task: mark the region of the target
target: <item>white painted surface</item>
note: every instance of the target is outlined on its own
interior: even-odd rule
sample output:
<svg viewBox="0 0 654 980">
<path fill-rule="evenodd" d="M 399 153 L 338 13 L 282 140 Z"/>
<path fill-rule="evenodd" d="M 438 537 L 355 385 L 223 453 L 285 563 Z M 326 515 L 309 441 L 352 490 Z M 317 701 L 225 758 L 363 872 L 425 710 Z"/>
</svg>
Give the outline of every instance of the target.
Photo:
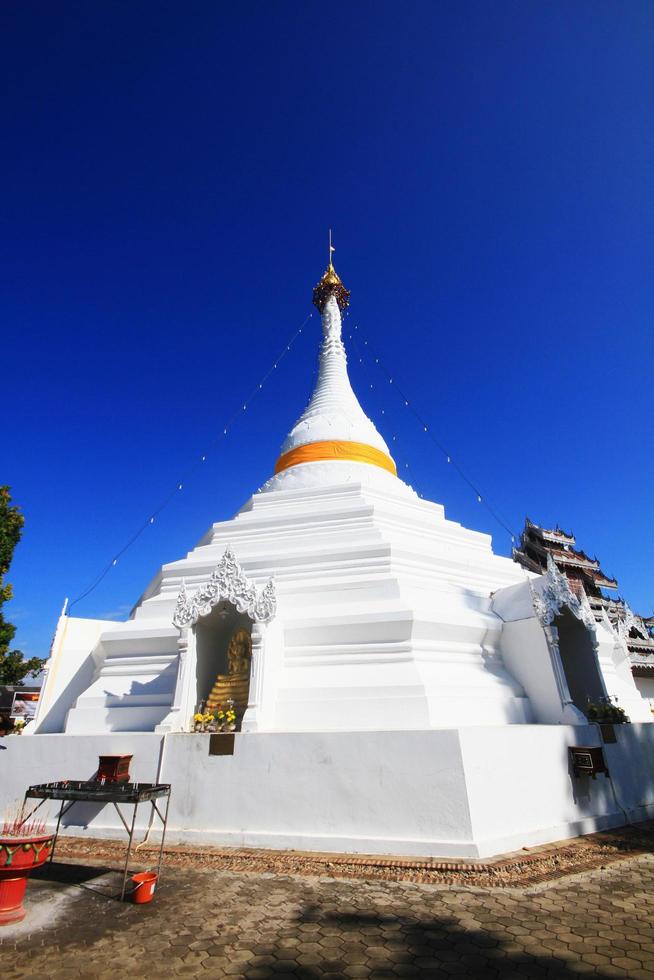
<svg viewBox="0 0 654 980">
<path fill-rule="evenodd" d="M 579 689 L 579 671 L 587 671 L 587 693 L 591 694 L 595 676 L 600 697 L 610 696 L 624 709 L 632 722 L 652 722 L 651 713 L 632 677 L 626 642 L 610 626 L 595 622 L 589 610 L 590 626 L 572 616 L 564 605 L 548 624 L 540 621 L 534 602 L 534 593 L 542 595 L 547 577 L 530 577 L 521 583 L 499 589 L 493 595 L 491 609 L 503 622 L 500 645 L 506 667 L 522 685 L 528 695 L 536 721 L 552 724 L 585 724 L 586 700 L 576 706 L 572 703 L 570 687 L 576 678 Z M 568 647 L 560 645 L 566 642 L 566 628 L 562 620 L 567 615 L 580 638 L 570 649 L 570 631 L 567 635 Z M 574 599 L 576 612 L 583 614 L 583 610 Z M 562 595 L 569 588 L 564 583 Z M 554 569 L 555 577 L 561 574 Z"/>
<path fill-rule="evenodd" d="M 386 442 L 363 410 L 351 386 L 348 374 L 346 353 L 342 338 L 341 313 L 333 295 L 327 302 L 322 313 L 323 341 L 320 348 L 318 376 L 316 386 L 308 404 L 282 445 L 281 454 L 312 443 L 330 441 L 362 443 L 390 455 Z M 391 472 L 374 464 L 358 463 L 343 459 L 300 464 L 288 468 L 270 478 L 259 491 L 265 493 L 283 490 L 296 490 L 356 483 L 398 496 L 416 497 L 415 491 Z"/>
<path fill-rule="evenodd" d="M 598 652 L 599 661 L 607 692 L 626 712 L 632 722 L 652 722 L 652 717 L 648 702 L 643 697 L 632 675 L 629 655 L 625 641 L 617 637 L 613 629 L 598 624 L 597 630 Z"/>
<path fill-rule="evenodd" d="M 152 731 L 169 714 L 174 694 L 178 666 L 177 631 L 172 625 L 151 624 L 147 630 L 136 628 L 132 622 L 122 623 L 103 623 L 108 629 L 103 630 L 93 651 L 94 672 L 89 684 L 78 696 L 68 715 L 65 730 L 72 734 L 108 731 Z"/>
<path fill-rule="evenodd" d="M 649 702 L 650 710 L 654 710 L 654 672 L 651 676 L 634 676 L 634 682 L 641 696 Z"/>
<path fill-rule="evenodd" d="M 368 486 L 377 490 L 418 499 L 413 489 L 390 472 L 375 465 L 344 460 L 334 460 L 299 464 L 284 470 L 267 480 L 258 493 L 267 493 L 272 491 L 301 490 L 351 484 Z"/>
<path fill-rule="evenodd" d="M 635 821 L 651 819 L 654 815 L 654 726 L 649 722 L 614 726 L 617 743 L 604 745 L 606 759 L 610 770 L 617 804 L 623 809 L 630 820 Z"/>
<path fill-rule="evenodd" d="M 460 738 L 474 836 L 480 856 L 488 856 L 521 847 L 590 832 L 626 822 L 614 799 L 610 782 L 602 775 L 593 780 L 586 776 L 575 779 L 569 768 L 568 747 L 572 745 L 599 745 L 597 726 L 532 725 L 476 729 L 460 729 Z M 639 759 L 623 760 L 638 769 Z M 654 791 L 650 801 L 654 805 Z"/>
<path fill-rule="evenodd" d="M 551 662 L 551 658 L 544 632 L 538 620 L 533 615 L 531 618 L 506 622 L 502 628 L 501 639 L 502 656 L 507 667 L 523 686 L 530 699 L 535 721 L 544 724 L 561 724 L 564 720 L 564 710 Z"/>
<path fill-rule="evenodd" d="M 428 744 L 424 732 L 259 734 L 237 736 L 234 756 L 209 756 L 207 736 L 178 734 L 167 737 L 164 772 L 176 772 L 182 781 L 171 808 L 174 836 L 187 840 L 212 840 L 233 845 L 375 852 L 425 853 L 437 832 L 444 853 L 469 852 L 471 841 L 464 780 L 456 731 L 432 732 Z"/>
<path fill-rule="evenodd" d="M 261 694 L 269 709 L 260 718 L 260 729 L 334 731 L 419 729 L 465 724 L 522 723 L 534 719 L 524 690 L 503 665 L 499 642 L 502 622 L 491 610 L 490 591 L 523 578 L 518 565 L 492 553 L 490 538 L 446 519 L 441 506 L 414 498 L 377 491 L 367 485 L 353 484 L 256 495 L 233 520 L 215 524 L 197 548 L 182 560 L 165 566 L 130 622 L 104 629 L 96 653 L 99 663 L 97 674 L 70 714 L 67 731 L 152 730 L 157 724 L 171 725 L 179 660 L 178 633 L 170 624 L 183 578 L 190 593 L 206 583 L 228 544 L 232 546 L 248 578 L 259 588 L 273 575 L 277 594 L 275 645 L 266 643 L 265 689 Z M 191 698 L 177 720 L 180 729 L 188 727 L 192 710 Z"/>
<path fill-rule="evenodd" d="M 47 672 L 35 721 L 28 728 L 25 734 L 63 732 L 69 709 L 90 684 L 97 668 L 97 650 L 99 637 L 103 629 L 116 627 L 116 623 L 111 621 L 84 619 L 61 615 L 57 625 L 49 659 L 46 665 Z"/>
<path fill-rule="evenodd" d="M 130 770 L 133 780 L 139 782 L 157 782 L 162 737 L 152 734 L 140 733 L 129 735 L 73 735 L 61 734 L 26 736 L 10 736 L 0 740 L 0 817 L 8 806 L 21 801 L 28 786 L 67 779 L 91 779 L 97 771 L 99 754 L 132 754 L 134 758 Z M 96 836 L 124 836 L 124 830 L 113 807 L 76 803 L 62 822 L 62 833 L 78 834 L 88 832 Z M 39 810 L 39 816 L 44 810 L 51 826 L 55 825 L 60 803 L 49 801 Z M 144 828 L 150 818 L 149 807 L 140 806 L 138 826 Z"/>
<path fill-rule="evenodd" d="M 310 443 L 334 440 L 357 442 L 372 446 L 389 455 L 388 446 L 371 421 L 363 411 L 349 381 L 345 348 L 342 339 L 342 324 L 340 310 L 333 294 L 325 305 L 322 315 L 323 340 L 320 348 L 318 375 L 315 388 L 308 404 L 282 445 L 281 454 Z"/>
<path fill-rule="evenodd" d="M 568 745 L 600 743 L 596 726 L 504 726 L 404 732 L 262 733 L 237 735 L 234 756 L 209 756 L 209 735 L 166 734 L 160 762 L 160 736 L 143 734 L 96 736 L 12 736 L 1 741 L 0 808 L 22 796 L 27 783 L 91 776 L 100 753 L 134 753 L 133 774 L 137 780 L 171 782 L 170 839 L 238 845 L 374 853 L 468 857 L 485 856 L 654 816 L 654 725 L 618 726 L 618 744 L 604 746 L 612 781 L 603 776 L 574 778 L 568 769 Z M 105 835 L 119 836 L 119 826 L 109 808 L 73 808 L 66 832 Z M 138 825 L 146 827 L 147 811 L 144 807 Z"/>
</svg>

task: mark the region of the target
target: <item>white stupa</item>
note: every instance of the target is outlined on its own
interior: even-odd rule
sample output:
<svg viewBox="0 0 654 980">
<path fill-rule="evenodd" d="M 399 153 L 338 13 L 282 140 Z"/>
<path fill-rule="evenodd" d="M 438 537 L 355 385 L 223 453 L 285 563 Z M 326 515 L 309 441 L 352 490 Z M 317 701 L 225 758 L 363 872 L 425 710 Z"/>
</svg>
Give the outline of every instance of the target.
<svg viewBox="0 0 654 980">
<path fill-rule="evenodd" d="M 183 802 L 173 803 L 172 828 L 180 835 L 232 842 L 428 854 L 479 854 L 618 822 L 624 818 L 607 790 L 576 798 L 567 765 L 567 745 L 599 738 L 582 713 L 586 697 L 619 696 L 634 722 L 650 720 L 649 708 L 636 690 L 619 635 L 595 622 L 554 569 L 537 577 L 492 551 L 490 537 L 447 519 L 441 505 L 420 499 L 398 476 L 386 442 L 361 407 L 349 381 L 340 320 L 349 296 L 331 263 L 313 293 L 323 329 L 317 384 L 308 405 L 284 441 L 274 473 L 232 519 L 215 523 L 187 557 L 163 566 L 124 624 L 61 617 L 38 716 L 23 747 L 52 735 L 67 760 L 110 746 L 135 753 L 145 773 L 149 759 L 159 778 L 184 783 Z M 207 757 L 206 735 L 190 735 L 197 706 L 230 692 L 245 698 L 233 757 Z M 228 815 L 206 798 L 207 781 L 220 764 L 220 791 L 231 794 Z"/>
<path fill-rule="evenodd" d="M 533 715 L 524 689 L 505 669 L 499 645 L 502 621 L 491 612 L 491 591 L 525 580 L 519 565 L 492 553 L 490 538 L 447 520 L 441 505 L 423 501 L 398 476 L 386 443 L 362 409 L 350 384 L 341 330 L 341 309 L 347 305 L 347 293 L 331 265 L 313 294 L 323 320 L 317 384 L 308 405 L 284 441 L 274 474 L 232 520 L 216 523 L 188 557 L 165 566 L 141 600 L 131 621 L 103 630 L 96 677 L 68 714 L 65 731 L 138 730 L 148 727 L 166 731 L 188 729 L 195 705 L 206 699 L 219 665 L 197 672 L 193 630 L 188 633 L 190 671 L 175 671 L 179 637 L 173 616 L 183 582 L 182 608 L 201 590 L 228 547 L 257 589 L 273 579 L 276 603 L 274 621 L 265 629 L 254 619 L 255 657 L 261 658 L 265 632 L 266 681 L 254 692 L 244 727 L 280 731 L 432 728 L 466 723 L 481 724 L 532 721 Z M 225 635 L 242 624 L 225 618 Z M 120 676 L 126 656 L 129 670 Z"/>
</svg>

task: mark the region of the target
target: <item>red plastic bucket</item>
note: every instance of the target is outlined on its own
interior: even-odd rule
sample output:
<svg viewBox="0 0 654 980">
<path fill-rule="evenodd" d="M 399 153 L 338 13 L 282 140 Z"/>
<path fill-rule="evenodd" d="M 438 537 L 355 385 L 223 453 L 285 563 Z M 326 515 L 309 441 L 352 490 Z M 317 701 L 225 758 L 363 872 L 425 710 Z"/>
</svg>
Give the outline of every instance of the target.
<svg viewBox="0 0 654 980">
<path fill-rule="evenodd" d="M 152 901 L 156 886 L 158 876 L 156 872 L 141 872 L 132 876 L 131 880 L 134 886 L 131 896 L 134 903 L 140 904 Z"/>
</svg>

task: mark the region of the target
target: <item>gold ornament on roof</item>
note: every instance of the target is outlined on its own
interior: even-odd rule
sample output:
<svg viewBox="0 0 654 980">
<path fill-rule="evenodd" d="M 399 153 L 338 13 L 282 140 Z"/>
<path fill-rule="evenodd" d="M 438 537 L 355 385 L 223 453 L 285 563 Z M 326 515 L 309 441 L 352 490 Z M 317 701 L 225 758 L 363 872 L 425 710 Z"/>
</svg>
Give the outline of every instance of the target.
<svg viewBox="0 0 654 980">
<path fill-rule="evenodd" d="M 337 274 L 332 263 L 330 261 L 328 268 L 319 282 L 313 290 L 313 303 L 318 308 L 321 314 L 330 295 L 334 295 L 340 309 L 343 310 L 348 306 L 349 302 L 350 291 L 345 288 L 340 278 Z"/>
<path fill-rule="evenodd" d="M 343 310 L 348 306 L 349 302 L 350 291 L 345 288 L 332 263 L 332 254 L 336 248 L 332 245 L 331 228 L 329 231 L 329 257 L 328 266 L 323 276 L 314 289 L 313 294 L 313 303 L 318 308 L 321 314 L 330 295 L 334 295 L 340 309 Z"/>
</svg>

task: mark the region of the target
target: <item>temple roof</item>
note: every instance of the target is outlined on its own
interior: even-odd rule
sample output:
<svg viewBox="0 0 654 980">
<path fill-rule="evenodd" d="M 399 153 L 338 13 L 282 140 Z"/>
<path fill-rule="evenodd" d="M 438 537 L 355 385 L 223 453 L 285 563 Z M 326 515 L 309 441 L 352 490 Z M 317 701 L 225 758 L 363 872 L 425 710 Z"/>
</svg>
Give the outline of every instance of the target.
<svg viewBox="0 0 654 980">
<path fill-rule="evenodd" d="M 531 570 L 540 571 L 547 567 L 547 557 L 550 553 L 560 570 L 581 578 L 589 593 L 604 588 L 613 590 L 618 588 L 617 580 L 604 573 L 597 558 L 588 556 L 583 550 L 573 547 L 576 543 L 575 536 L 558 528 L 546 529 L 527 519 L 521 538 L 520 547 L 514 550 L 514 559 Z"/>
<path fill-rule="evenodd" d="M 558 526 L 554 529 L 543 528 L 526 518 L 519 548 L 514 549 L 513 556 L 515 561 L 532 571 L 545 572 L 549 555 L 557 567 L 567 578 L 571 587 L 577 594 L 582 590 L 586 595 L 597 622 L 607 622 L 624 637 L 634 671 L 654 670 L 654 617 L 642 617 L 633 613 L 623 599 L 605 597 L 600 589 L 618 590 L 618 582 L 604 573 L 597 558 L 591 558 L 583 551 L 572 546 L 576 543 L 574 536 L 561 530 Z"/>
<path fill-rule="evenodd" d="M 551 529 L 546 529 L 525 518 L 525 531 L 529 531 L 533 535 L 540 538 L 545 541 L 562 542 L 573 545 L 577 542 L 574 535 L 564 531 L 559 527 Z"/>
</svg>

